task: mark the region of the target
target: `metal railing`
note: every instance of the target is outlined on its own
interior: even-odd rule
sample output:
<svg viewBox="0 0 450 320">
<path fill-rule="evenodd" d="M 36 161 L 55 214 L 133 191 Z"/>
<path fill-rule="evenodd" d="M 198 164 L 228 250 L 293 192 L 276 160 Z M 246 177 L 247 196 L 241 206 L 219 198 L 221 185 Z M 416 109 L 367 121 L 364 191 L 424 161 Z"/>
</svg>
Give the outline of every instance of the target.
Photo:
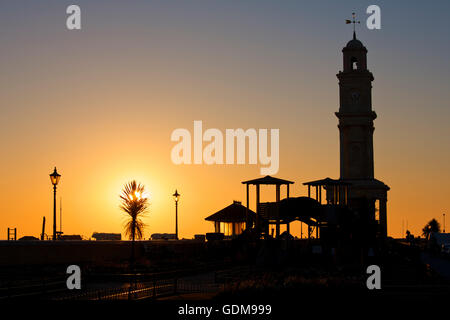
<svg viewBox="0 0 450 320">
<path fill-rule="evenodd" d="M 44 278 L 25 285 L 15 284 L 17 285 L 7 284 L 0 288 L 0 299 L 16 299 L 29 298 L 45 300 L 132 300 L 154 298 L 179 294 L 198 293 L 212 293 L 222 291 L 226 281 L 233 277 L 234 273 L 238 273 L 248 268 L 237 267 L 223 271 L 214 271 L 209 279 L 193 279 L 180 274 L 172 274 L 168 273 L 154 274 L 148 276 L 122 277 L 117 278 L 117 286 L 112 285 L 108 288 L 95 289 L 67 290 L 66 282 L 64 277 Z M 153 280 L 149 277 L 155 277 Z M 165 278 L 159 278 L 165 276 Z"/>
<path fill-rule="evenodd" d="M 90 290 L 86 292 L 70 294 L 63 297 L 57 297 L 53 300 L 134 300 L 154 298 L 155 299 L 159 297 L 190 293 L 210 293 L 217 292 L 223 289 L 223 285 L 212 282 L 195 282 L 178 279 L 166 279 L 164 280 L 156 280 L 152 282 L 132 284 L 127 287 Z"/>
</svg>

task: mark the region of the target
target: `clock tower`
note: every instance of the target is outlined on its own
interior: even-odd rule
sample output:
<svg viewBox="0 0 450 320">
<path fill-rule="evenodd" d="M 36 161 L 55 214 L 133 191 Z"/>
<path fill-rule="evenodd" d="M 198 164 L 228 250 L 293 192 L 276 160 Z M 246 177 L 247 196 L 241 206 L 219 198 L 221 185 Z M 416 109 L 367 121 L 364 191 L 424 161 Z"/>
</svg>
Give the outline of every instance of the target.
<svg viewBox="0 0 450 320">
<path fill-rule="evenodd" d="M 343 70 L 338 73 L 340 104 L 339 111 L 335 113 L 339 120 L 340 146 L 340 180 L 350 184 L 348 199 L 349 206 L 360 215 L 361 220 L 370 225 L 375 225 L 377 234 L 383 236 L 387 236 L 387 222 L 386 207 L 388 186 L 374 178 L 374 163 L 373 142 L 374 124 L 377 114 L 372 109 L 372 98 L 371 94 L 374 77 L 367 67 L 367 50 L 357 38 L 354 31 L 352 38 L 343 49 Z"/>
<path fill-rule="evenodd" d="M 343 49 L 343 70 L 337 74 L 339 81 L 340 107 L 336 115 L 339 119 L 340 141 L 340 175 L 341 179 L 370 179 L 374 178 L 373 138 L 374 127 L 373 122 L 377 115 L 372 109 L 371 96 L 372 82 L 374 78 L 372 74 L 367 68 L 367 50 L 360 41 L 356 39 L 355 32 L 353 38 Z"/>
</svg>

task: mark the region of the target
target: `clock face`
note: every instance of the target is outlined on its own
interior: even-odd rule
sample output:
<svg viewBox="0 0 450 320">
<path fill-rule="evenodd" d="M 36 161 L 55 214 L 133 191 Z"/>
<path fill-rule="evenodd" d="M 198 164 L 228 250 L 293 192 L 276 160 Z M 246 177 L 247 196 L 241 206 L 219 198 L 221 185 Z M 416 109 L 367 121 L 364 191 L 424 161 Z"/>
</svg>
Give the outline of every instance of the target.
<svg viewBox="0 0 450 320">
<path fill-rule="evenodd" d="M 352 91 L 351 94 L 351 99 L 352 103 L 356 104 L 357 103 L 359 102 L 360 97 L 360 93 L 357 91 Z"/>
</svg>

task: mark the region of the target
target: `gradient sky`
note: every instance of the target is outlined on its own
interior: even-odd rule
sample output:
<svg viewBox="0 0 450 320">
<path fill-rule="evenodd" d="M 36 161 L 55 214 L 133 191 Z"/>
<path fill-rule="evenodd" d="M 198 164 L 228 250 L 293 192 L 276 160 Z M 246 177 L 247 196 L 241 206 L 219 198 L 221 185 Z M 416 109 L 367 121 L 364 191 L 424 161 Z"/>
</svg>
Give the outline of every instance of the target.
<svg viewBox="0 0 450 320">
<path fill-rule="evenodd" d="M 2 1 L 0 13 L 0 95 L 1 99 L 0 122 L 0 239 L 6 239 L 6 227 L 17 227 L 19 236 L 40 234 L 43 215 L 47 218 L 47 233 L 51 234 L 52 212 L 52 190 L 48 175 L 56 165 L 62 176 L 58 191 L 63 200 L 63 231 L 67 234 L 81 234 L 88 237 L 94 232 L 123 232 L 124 215 L 120 212 L 118 196 L 123 185 L 133 178 L 145 184 L 150 194 L 150 211 L 147 218 L 146 239 L 154 232 L 174 232 L 174 203 L 171 196 L 176 188 L 181 192 L 179 226 L 181 237 L 212 231 L 214 227 L 203 219 L 236 200 L 245 201 L 245 190 L 240 181 L 259 177 L 259 166 L 173 165 L 169 153 L 175 143 L 170 141 L 171 132 L 178 127 L 193 130 L 193 120 L 202 120 L 204 128 L 280 128 L 280 170 L 276 176 L 295 181 L 290 195 L 305 195 L 304 181 L 328 177 L 339 178 L 339 144 L 336 112 L 339 108 L 337 72 L 342 69 L 341 49 L 351 37 L 352 28 L 344 23 L 355 10 L 361 21 L 356 34 L 368 49 L 368 68 L 374 73 L 373 106 L 379 117 L 375 120 L 375 176 L 391 187 L 388 197 L 388 234 L 397 237 L 401 235 L 403 221 L 416 236 L 431 217 L 442 221 L 442 214 L 448 210 L 450 149 L 449 60 L 450 1 L 394 1 L 280 1 L 276 0 L 218 1 L 22 1 Z M 66 30 L 66 6 L 79 4 L 82 11 L 82 31 Z M 371 31 L 365 27 L 366 9 L 371 3 L 381 6 L 382 30 Z M 262 201 L 275 200 L 275 192 L 266 187 Z M 290 229 L 298 234 L 298 224 Z"/>
</svg>

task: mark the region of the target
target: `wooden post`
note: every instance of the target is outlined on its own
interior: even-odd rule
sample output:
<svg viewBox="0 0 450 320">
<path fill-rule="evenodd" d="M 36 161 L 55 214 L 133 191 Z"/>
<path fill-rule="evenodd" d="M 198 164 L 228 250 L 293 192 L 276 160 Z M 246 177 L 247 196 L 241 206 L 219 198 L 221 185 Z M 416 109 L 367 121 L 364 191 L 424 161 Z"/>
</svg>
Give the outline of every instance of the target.
<svg viewBox="0 0 450 320">
<path fill-rule="evenodd" d="M 322 196 L 321 198 L 322 192 L 322 187 L 320 184 L 319 189 L 319 202 L 321 205 L 322 201 Z"/>
<path fill-rule="evenodd" d="M 276 238 L 278 238 L 280 234 L 280 226 L 279 211 L 280 193 L 280 186 L 278 183 L 276 186 L 276 196 L 277 208 L 276 215 L 277 213 L 276 222 Z"/>
<path fill-rule="evenodd" d="M 331 192 L 330 187 L 331 186 L 327 185 L 323 187 L 326 188 L 326 201 L 327 205 L 331 203 L 330 196 L 331 198 L 330 194 Z"/>
<path fill-rule="evenodd" d="M 290 196 L 290 191 L 289 193 L 290 187 L 290 186 L 291 185 L 287 184 L 287 198 L 291 197 Z"/>
<path fill-rule="evenodd" d="M 246 229 L 250 229 L 252 227 L 252 223 L 250 222 L 249 207 L 249 184 L 246 184 Z"/>
<path fill-rule="evenodd" d="M 308 187 L 308 197 L 311 197 L 310 186 L 309 184 Z"/>
<path fill-rule="evenodd" d="M 333 203 L 334 205 L 338 204 L 336 202 L 336 185 L 333 185 Z"/>
<path fill-rule="evenodd" d="M 337 202 L 340 206 L 341 204 L 341 193 L 340 191 L 341 187 L 339 184 L 337 187 L 337 196 L 338 202 Z"/>
<path fill-rule="evenodd" d="M 260 197 L 260 186 L 258 183 L 256 186 L 256 227 L 258 234 L 260 230 L 260 215 L 259 209 Z"/>
</svg>

